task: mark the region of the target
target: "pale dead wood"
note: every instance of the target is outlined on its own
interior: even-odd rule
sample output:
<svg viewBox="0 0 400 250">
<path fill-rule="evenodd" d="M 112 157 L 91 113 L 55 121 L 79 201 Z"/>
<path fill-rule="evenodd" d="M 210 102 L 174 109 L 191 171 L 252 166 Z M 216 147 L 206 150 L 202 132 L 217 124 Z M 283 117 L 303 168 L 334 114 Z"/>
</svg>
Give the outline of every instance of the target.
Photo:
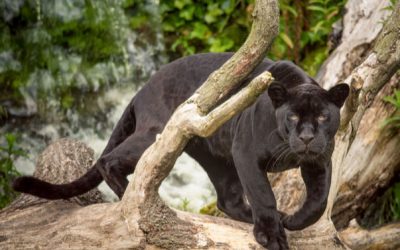
<svg viewBox="0 0 400 250">
<path fill-rule="evenodd" d="M 349 227 L 344 230 L 340 233 L 345 242 L 354 250 L 366 250 L 381 249 L 394 250 L 400 248 L 400 224 L 399 222 L 386 225 L 375 229 L 367 230 L 363 229 L 354 221 L 352 221 Z"/>
<path fill-rule="evenodd" d="M 384 9 L 391 4 L 389 0 L 373 1 L 348 0 L 344 8 L 345 14 L 342 21 L 343 28 L 339 46 L 334 50 L 327 60 L 325 60 L 318 73 L 316 80 L 326 89 L 328 89 L 336 84 L 345 80 L 353 70 L 356 67 L 363 61 L 370 51 L 372 45 L 383 28 L 383 20 L 386 20 L 392 12 Z"/>
<path fill-rule="evenodd" d="M 344 192 L 350 186 L 353 194 L 345 199 L 351 199 L 359 195 L 360 190 L 364 194 L 363 198 L 372 197 L 374 192 L 378 191 L 379 185 L 389 182 L 390 173 L 400 164 L 400 158 L 398 152 L 398 146 L 400 142 L 399 134 L 392 135 L 387 129 L 382 129 L 383 120 L 391 113 L 392 108 L 381 101 L 383 96 L 391 93 L 382 92 L 380 100 L 375 98 L 382 88 L 390 83 L 390 79 L 400 67 L 400 30 L 398 25 L 400 21 L 400 3 L 398 3 L 377 39 L 372 51 L 362 64 L 356 68 L 348 78 L 347 82 L 351 82 L 351 97 L 342 110 L 341 129 L 336 138 L 336 148 L 333 156 L 335 165 L 338 171 L 335 185 L 336 193 L 341 189 L 340 196 L 334 197 L 339 204 Z M 372 181 L 375 187 L 368 185 Z M 382 174 L 382 169 L 387 171 Z M 364 130 L 360 126 L 365 126 Z"/>
<path fill-rule="evenodd" d="M 400 170 L 400 156 L 398 152 L 400 144 L 400 138 L 399 134 L 388 128 L 382 128 L 383 121 L 391 116 L 394 111 L 393 107 L 382 101 L 384 96 L 391 95 L 394 87 L 400 88 L 399 76 L 394 76 L 392 80 L 380 91 L 369 108 L 365 112 L 364 116 L 359 125 L 357 133 L 351 133 L 350 128 L 347 135 L 352 142 L 351 145 L 346 144 L 338 145 L 342 151 L 347 147 L 347 152 L 341 164 L 341 169 L 340 180 L 338 184 L 338 192 L 333 209 L 332 216 L 336 223 L 337 227 L 342 228 L 353 218 L 366 209 L 376 196 L 381 189 L 388 185 Z"/>
</svg>

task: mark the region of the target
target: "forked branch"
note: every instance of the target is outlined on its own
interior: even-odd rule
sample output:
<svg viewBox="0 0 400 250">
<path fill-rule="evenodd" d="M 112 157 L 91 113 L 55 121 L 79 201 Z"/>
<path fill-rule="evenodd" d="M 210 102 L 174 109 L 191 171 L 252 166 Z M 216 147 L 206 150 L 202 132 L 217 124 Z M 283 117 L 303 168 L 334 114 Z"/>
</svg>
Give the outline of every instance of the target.
<svg viewBox="0 0 400 250">
<path fill-rule="evenodd" d="M 208 78 L 198 90 L 183 104 L 179 106 L 166 125 L 164 130 L 157 138 L 156 142 L 146 150 L 137 164 L 133 178 L 123 198 L 123 203 L 128 202 L 124 207 L 129 210 L 147 201 L 150 205 L 159 200 L 157 191 L 162 181 L 168 174 L 190 138 L 195 135 L 193 131 L 188 130 L 189 127 L 195 128 L 195 124 L 201 115 L 207 115 L 214 106 L 240 84 L 264 57 L 267 50 L 271 44 L 278 31 L 278 24 L 279 12 L 276 0 L 260 0 L 255 2 L 255 7 L 253 15 L 254 19 L 251 32 L 247 40 L 238 52 Z M 234 102 L 228 101 L 208 116 L 221 119 L 212 123 L 204 123 L 205 128 L 215 131 L 222 124 L 245 107 L 251 104 L 266 86 L 269 81 L 265 74 L 262 79 L 266 80 L 263 84 L 257 83 L 246 88 L 236 98 L 242 106 L 233 111 L 228 109 Z M 196 131 L 201 135 L 208 135 L 212 133 L 204 129 Z M 239 96 L 245 93 L 245 98 Z M 192 108 L 194 103 L 197 108 Z M 187 119 L 194 117 L 197 119 Z M 192 110 L 191 114 L 188 110 Z"/>
</svg>

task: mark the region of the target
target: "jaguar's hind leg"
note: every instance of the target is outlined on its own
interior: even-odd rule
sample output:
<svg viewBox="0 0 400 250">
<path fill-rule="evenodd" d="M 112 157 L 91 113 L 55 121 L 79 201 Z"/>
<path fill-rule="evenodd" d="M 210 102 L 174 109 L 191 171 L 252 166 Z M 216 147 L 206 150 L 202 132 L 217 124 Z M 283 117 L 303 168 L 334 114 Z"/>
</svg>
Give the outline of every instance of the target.
<svg viewBox="0 0 400 250">
<path fill-rule="evenodd" d="M 233 219 L 249 223 L 253 223 L 251 208 L 245 200 L 244 192 L 234 166 L 229 164 L 226 160 L 214 157 L 205 152 L 200 152 L 199 147 L 193 147 L 189 146 L 186 150 L 204 169 L 207 173 L 217 192 L 217 205 L 219 209 Z"/>
<path fill-rule="evenodd" d="M 229 169 L 225 166 L 218 165 L 213 167 L 217 167 L 222 172 L 212 173 L 208 173 L 210 178 L 213 183 L 217 193 L 217 207 L 223 212 L 233 219 L 249 223 L 253 223 L 251 208 L 245 200 L 243 189 L 236 174 L 237 173 L 232 173 L 230 167 Z"/>
<path fill-rule="evenodd" d="M 253 223 L 252 213 L 250 205 L 246 202 L 242 187 L 238 179 L 234 178 L 225 178 L 219 186 L 215 185 L 219 191 L 217 191 L 218 195 L 218 199 L 217 204 L 218 208 L 233 219 L 249 223 Z"/>
<path fill-rule="evenodd" d="M 116 194 L 121 199 L 128 184 L 127 175 L 133 173 L 137 162 L 147 147 L 148 147 L 155 141 L 155 133 L 145 131 L 147 132 L 136 132 L 128 137 L 110 152 L 101 157 L 96 164 L 105 181 Z"/>
<path fill-rule="evenodd" d="M 107 144 L 101 155 L 102 156 L 107 154 L 110 152 L 127 138 L 132 134 L 134 133 L 136 126 L 136 122 L 133 103 L 132 105 L 133 99 L 130 104 L 127 106 L 118 122 L 113 130 L 113 131 Z"/>
</svg>

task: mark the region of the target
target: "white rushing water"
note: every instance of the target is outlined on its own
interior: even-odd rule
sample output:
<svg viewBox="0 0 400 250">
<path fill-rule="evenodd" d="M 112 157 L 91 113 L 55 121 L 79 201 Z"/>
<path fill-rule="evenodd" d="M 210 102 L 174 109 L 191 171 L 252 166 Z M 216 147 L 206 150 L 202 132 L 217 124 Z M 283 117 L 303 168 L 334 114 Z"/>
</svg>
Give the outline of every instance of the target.
<svg viewBox="0 0 400 250">
<path fill-rule="evenodd" d="M 200 208 L 216 200 L 215 191 L 206 173 L 197 162 L 184 153 L 177 161 L 173 169 L 170 174 L 162 184 L 159 190 L 160 197 L 173 207 L 197 212 Z M 106 92 L 102 100 L 104 103 L 114 103 L 114 108 L 109 114 L 109 118 L 113 124 L 116 124 L 135 92 L 132 88 L 116 88 Z M 83 128 L 76 131 L 69 131 L 70 137 L 82 141 L 94 149 L 96 159 L 98 158 L 105 146 L 112 131 L 111 127 L 106 133 L 108 134 L 100 136 L 91 128 Z M 30 148 L 30 158 L 19 158 L 16 162 L 16 166 L 19 171 L 24 174 L 32 174 L 34 170 L 34 163 L 40 150 L 35 150 L 43 147 L 38 141 L 26 134 L 22 133 L 22 137 L 23 145 L 36 145 Z M 61 137 L 59 132 L 60 124 L 44 124 L 37 133 L 44 138 L 49 138 L 49 141 L 53 141 Z M 118 199 L 103 181 L 99 188 L 106 196 L 109 201 Z"/>
<path fill-rule="evenodd" d="M 192 211 L 197 211 L 204 206 L 216 200 L 216 194 L 214 188 L 205 172 L 198 163 L 185 153 L 183 153 L 178 159 L 170 174 L 162 184 L 159 190 L 159 193 L 162 199 L 167 202 L 170 206 L 181 209 L 186 209 Z M 121 90 L 111 93 L 107 93 L 107 98 L 116 100 L 120 100 L 120 102 L 112 113 L 111 119 L 116 122 L 119 118 L 132 97 L 132 91 L 119 89 Z M 82 138 L 83 141 L 88 141 L 88 145 L 96 145 L 96 153 L 98 156 L 108 140 L 101 140 L 97 137 L 90 136 L 89 138 Z M 116 198 L 110 189 L 109 189 L 104 182 L 100 187 L 103 192 Z"/>
<path fill-rule="evenodd" d="M 197 211 L 202 207 L 216 200 L 216 193 L 207 175 L 198 163 L 185 153 L 183 153 L 178 159 L 172 171 L 160 187 L 159 192 L 161 198 L 173 207 L 182 209 L 183 208 L 192 211 Z M 116 105 L 114 110 L 111 114 L 110 119 L 116 123 L 131 99 L 133 95 L 134 91 L 125 89 L 116 89 L 106 94 L 106 99 L 113 100 L 118 100 L 118 104 Z M 97 157 L 100 155 L 108 140 L 101 139 L 94 134 L 78 133 L 79 139 L 85 142 L 89 145 L 94 148 Z M 110 197 L 116 198 L 115 194 L 109 189 L 107 185 L 103 182 L 99 189 Z"/>
</svg>

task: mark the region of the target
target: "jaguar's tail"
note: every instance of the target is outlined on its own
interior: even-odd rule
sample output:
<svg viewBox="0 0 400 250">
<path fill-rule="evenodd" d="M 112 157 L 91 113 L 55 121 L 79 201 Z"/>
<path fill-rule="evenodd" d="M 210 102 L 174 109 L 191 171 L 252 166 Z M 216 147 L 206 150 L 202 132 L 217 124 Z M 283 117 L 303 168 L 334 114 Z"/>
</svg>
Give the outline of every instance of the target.
<svg viewBox="0 0 400 250">
<path fill-rule="evenodd" d="M 52 200 L 59 199 L 65 199 L 79 195 L 83 194 L 99 185 L 103 178 L 95 165 L 88 172 L 78 179 L 70 183 L 64 184 L 53 184 L 43 181 L 31 176 L 26 176 L 17 178 L 13 183 L 13 189 L 19 192 L 26 193 L 39 197 Z"/>
</svg>

